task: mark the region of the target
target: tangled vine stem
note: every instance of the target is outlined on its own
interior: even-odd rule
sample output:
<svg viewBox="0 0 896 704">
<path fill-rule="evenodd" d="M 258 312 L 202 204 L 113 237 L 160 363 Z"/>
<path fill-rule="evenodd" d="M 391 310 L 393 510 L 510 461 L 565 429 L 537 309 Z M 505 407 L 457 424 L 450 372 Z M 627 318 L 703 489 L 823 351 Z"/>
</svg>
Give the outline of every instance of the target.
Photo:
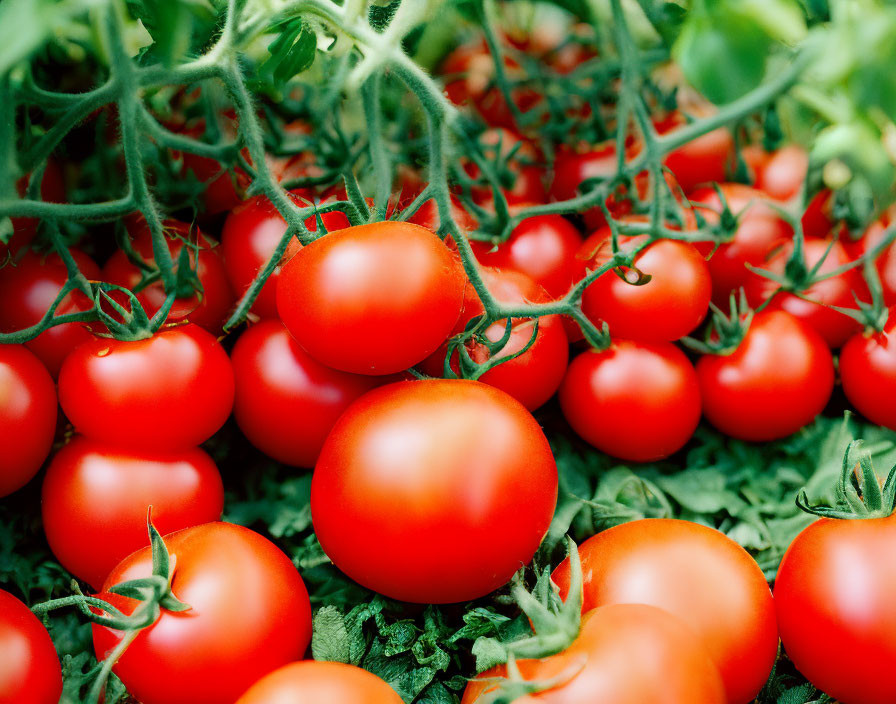
<svg viewBox="0 0 896 704">
<path fill-rule="evenodd" d="M 242 323 L 267 279 L 273 274 L 293 237 L 307 245 L 317 236 L 304 225 L 316 207 L 299 207 L 268 166 L 263 128 L 248 80 L 246 51 L 270 27 L 271 13 L 278 18 L 300 17 L 334 38 L 330 52 L 343 55 L 343 82 L 331 92 L 359 90 L 369 134 L 366 143 L 375 184 L 372 210 L 368 208 L 350 170 L 344 173 L 349 200 L 343 205 L 352 222 L 379 220 L 387 216 L 395 162 L 386 146 L 383 81 L 397 79 L 417 101 L 425 116 L 429 183 L 408 209 L 414 211 L 427 199 L 435 201 L 443 234 L 453 239 L 465 270 L 486 311 L 471 335 L 502 319 L 566 314 L 579 323 L 589 341 L 605 340 L 605 335 L 581 314 L 580 300 L 587 285 L 611 268 L 630 265 L 637 252 L 657 238 L 708 239 L 712 232 L 680 232 L 669 227 L 663 218 L 676 201 L 664 179 L 663 157 L 686 143 L 719 127 L 734 125 L 767 106 L 792 87 L 814 59 L 810 49 L 799 50 L 776 77 L 716 112 L 666 135 L 658 135 L 650 120 L 644 89 L 654 50 L 641 51 L 632 35 L 620 0 L 611 0 L 613 53 L 602 57 L 621 82 L 617 119 L 619 174 L 576 198 L 510 211 L 494 169 L 466 130 L 470 129 L 441 88 L 406 52 L 401 41 L 439 8 L 440 1 L 402 2 L 385 29 L 371 26 L 365 1 L 336 4 L 328 0 L 273 0 L 264 14 L 243 0 L 229 0 L 217 38 L 203 55 L 180 65 L 142 65 L 125 48 L 126 20 L 122 3 L 110 1 L 97 28 L 108 54 L 109 75 L 100 86 L 79 95 L 38 88 L 27 69 L 19 81 L 2 76 L 3 93 L 12 93 L 3 110 L 14 113 L 16 103 L 35 105 L 60 116 L 53 126 L 16 156 L 13 140 L 0 139 L 0 159 L 14 166 L 0 181 L 0 223 L 7 217 L 37 217 L 54 231 L 62 221 L 90 223 L 115 220 L 135 211 L 142 213 L 151 231 L 154 259 L 170 305 L 177 287 L 176 270 L 162 230 L 163 217 L 146 174 L 143 151 L 147 144 L 218 160 L 231 167 L 241 164 L 252 177 L 248 193 L 266 196 L 288 224 L 274 253 L 238 303 L 224 327 L 228 331 Z M 617 185 L 647 172 L 650 194 L 647 223 L 618 223 L 606 212 L 613 236 L 614 256 L 575 285 L 562 300 L 539 304 L 502 304 L 487 290 L 468 238 L 502 241 L 528 216 L 571 213 L 605 205 Z M 64 204 L 42 202 L 34 197 L 34 182 L 23 199 L 15 198 L 11 178 L 20 173 L 39 175 L 47 160 L 68 132 L 98 110 L 111 105 L 116 111 L 127 181 L 125 194 L 104 202 Z M 237 117 L 236 136 L 211 143 L 172 132 L 155 118 L 144 101 L 147 93 L 165 86 L 212 85 L 222 86 Z M 449 160 L 460 143 L 489 185 L 496 201 L 488 232 L 464 233 L 452 216 Z M 97 283 L 87 282 L 66 250 L 62 237 L 52 237 L 52 245 L 68 266 L 70 280 L 42 321 L 27 329 L 0 335 L 0 342 L 23 342 L 54 325 L 100 318 L 99 310 L 55 316 L 55 310 L 65 296 L 77 287 L 98 301 Z M 481 0 L 474 5 L 494 60 L 496 85 L 514 117 L 526 118 L 514 101 L 495 25 L 494 0 Z M 640 135 L 644 149 L 627 161 L 623 143 L 631 123 Z M 647 234 L 635 250 L 624 253 L 617 249 L 618 235 Z M 164 323 L 164 316 L 153 317 L 154 330 Z M 358 59 L 353 65 L 349 59 L 353 51 Z"/>
</svg>

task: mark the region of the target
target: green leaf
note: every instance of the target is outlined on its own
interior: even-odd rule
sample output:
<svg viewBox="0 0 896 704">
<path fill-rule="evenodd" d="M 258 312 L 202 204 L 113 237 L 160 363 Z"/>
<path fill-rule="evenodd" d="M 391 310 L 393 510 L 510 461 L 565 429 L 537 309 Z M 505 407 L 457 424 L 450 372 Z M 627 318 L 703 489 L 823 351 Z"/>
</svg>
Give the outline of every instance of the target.
<svg viewBox="0 0 896 704">
<path fill-rule="evenodd" d="M 268 48 L 270 57 L 263 66 L 263 71 L 272 74 L 274 81 L 283 84 L 310 67 L 314 62 L 317 45 L 317 39 L 315 34 L 308 24 L 301 18 L 290 18 L 274 25 L 273 31 L 280 33 Z"/>
<path fill-rule="evenodd" d="M 340 610 L 333 606 L 326 606 L 318 610 L 313 621 L 313 630 L 311 647 L 313 660 L 316 660 L 351 663 L 350 640 L 344 616 Z"/>
<path fill-rule="evenodd" d="M 193 50 L 206 42 L 214 27 L 217 14 L 214 6 L 207 0 L 127 0 L 127 6 L 133 17 L 140 20 L 154 42 L 151 48 L 152 55 L 167 66 L 172 66 L 190 55 Z"/>
</svg>

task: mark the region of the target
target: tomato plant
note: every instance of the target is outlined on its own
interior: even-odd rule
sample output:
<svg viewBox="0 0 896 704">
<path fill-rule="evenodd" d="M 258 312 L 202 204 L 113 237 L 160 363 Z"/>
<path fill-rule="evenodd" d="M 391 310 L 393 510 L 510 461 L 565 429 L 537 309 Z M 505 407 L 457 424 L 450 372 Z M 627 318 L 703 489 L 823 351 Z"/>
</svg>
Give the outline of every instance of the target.
<svg viewBox="0 0 896 704">
<path fill-rule="evenodd" d="M 269 704 L 274 701 L 289 701 L 295 704 L 313 704 L 324 701 L 334 704 L 401 704 L 402 700 L 383 680 L 360 668 L 351 665 L 335 662 L 324 662 L 306 661 L 287 665 L 267 675 L 257 682 L 237 700 L 237 704 Z"/>
<path fill-rule="evenodd" d="M 430 380 L 388 384 L 361 397 L 338 420 L 321 451 L 312 480 L 311 507 L 315 531 L 326 553 L 345 574 L 367 587 L 397 600 L 427 603 L 459 602 L 479 597 L 505 584 L 519 567 L 530 560 L 548 528 L 557 498 L 557 470 L 549 445 L 536 421 L 518 401 L 501 391 L 481 383 L 462 380 Z M 502 525 L 500 541 L 493 541 L 495 525 Z"/>
<path fill-rule="evenodd" d="M 6 591 L 0 590 L 0 648 L 4 654 L 0 661 L 0 702 L 7 704 L 57 704 L 62 692 L 61 668 L 51 639 L 45 628 L 27 606 Z"/>
</svg>

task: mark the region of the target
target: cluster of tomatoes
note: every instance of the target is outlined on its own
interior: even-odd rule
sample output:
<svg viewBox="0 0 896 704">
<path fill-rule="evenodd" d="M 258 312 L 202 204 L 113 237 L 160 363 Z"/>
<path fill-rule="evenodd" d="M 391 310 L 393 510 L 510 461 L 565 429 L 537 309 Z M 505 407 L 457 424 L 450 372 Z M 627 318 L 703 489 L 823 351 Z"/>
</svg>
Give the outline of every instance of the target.
<svg viewBox="0 0 896 704">
<path fill-rule="evenodd" d="M 113 671 L 142 704 L 306 701 L 400 702 L 385 682 L 351 665 L 302 661 L 311 639 L 312 608 L 300 574 L 279 547 L 249 528 L 220 522 L 225 493 L 215 461 L 200 447 L 232 416 L 252 445 L 281 464 L 312 469 L 311 510 L 315 534 L 334 565 L 363 586 L 400 602 L 439 604 L 476 600 L 505 585 L 534 555 L 551 524 L 559 478 L 550 445 L 533 413 L 554 397 L 574 432 L 603 453 L 636 463 L 669 457 L 686 445 L 702 417 L 729 437 L 764 442 L 794 434 L 825 408 L 835 385 L 834 350 L 844 391 L 860 414 L 896 430 L 896 349 L 889 343 L 896 319 L 869 335 L 862 328 L 871 307 L 896 303 L 896 260 L 885 215 L 857 239 L 833 221 L 831 192 L 821 191 L 795 219 L 782 214 L 802 201 L 808 159 L 797 146 L 742 152 L 753 184 L 726 182 L 738 158 L 730 132 L 719 128 L 667 154 L 664 164 L 679 213 L 665 225 L 676 237 L 653 239 L 631 232 L 648 222 L 622 193 L 571 217 L 547 213 L 524 218 L 502 243 L 476 239 L 477 219 L 460 196 L 491 212 L 495 194 L 473 162 L 461 166 L 471 181 L 451 196 L 456 224 L 469 235 L 476 266 L 460 257 L 461 243 L 442 239 L 436 201 L 427 201 L 405 220 L 399 213 L 423 188 L 406 173 L 385 221 L 352 226 L 346 214 L 331 209 L 307 220 L 309 231 L 327 230 L 304 247 L 295 240 L 253 301 L 250 323 L 226 350 L 220 341 L 225 320 L 288 232 L 285 219 L 263 195 L 241 200 L 240 184 L 194 156 L 183 161 L 207 185 L 207 212 L 226 211 L 219 242 L 194 226 L 167 219 L 163 233 L 182 286 L 163 328 L 135 339 L 114 339 L 97 321 L 56 324 L 24 344 L 0 346 L 0 496 L 9 496 L 33 478 L 52 452 L 59 406 L 73 429 L 42 475 L 43 527 L 58 562 L 106 602 L 91 602 L 96 655 L 117 658 Z M 866 603 L 856 615 L 836 586 L 846 570 L 874 573 L 889 542 L 865 539 L 868 522 L 819 521 L 797 538 L 783 564 L 773 596 L 759 567 L 740 546 L 716 530 L 675 519 L 635 521 L 595 535 L 580 547 L 581 569 L 569 558 L 552 575 L 564 601 L 581 578 L 581 628 L 559 654 L 488 671 L 470 682 L 462 700 L 468 704 L 517 688 L 535 700 L 749 704 L 775 665 L 779 635 L 799 670 L 816 685 L 848 704 L 893 701 L 887 590 L 853 582 Z M 0 332 L 22 331 L 49 316 L 91 311 L 98 303 L 71 285 L 72 261 L 87 280 L 113 284 L 105 303 L 120 314 L 138 303 L 150 317 L 167 303 L 150 227 L 136 215 L 125 219 L 125 244 L 100 267 L 83 251 L 43 255 L 29 248 L 36 223 L 19 220 L 0 277 Z M 539 146 L 516 131 L 516 115 L 490 81 L 476 74 L 483 49 L 460 48 L 443 64 L 450 99 L 473 108 L 491 125 L 478 139 L 501 166 L 502 192 L 511 210 L 586 196 L 594 181 L 613 177 L 619 160 L 613 143 L 558 147 L 550 174 Z M 36 617 L 12 596 L 0 591 L 0 640 L 18 655 L 0 663 L 0 701 L 42 704 L 58 701 L 62 675 L 51 641 Z M 502 308 L 532 311 L 564 300 L 586 275 L 616 261 L 583 290 L 580 315 L 610 336 L 586 343 L 573 315 L 532 313 L 476 327 L 492 313 L 476 291 L 483 285 Z M 147 545 L 147 508 L 172 557 L 169 575 L 158 583 L 158 552 Z M 299 206 L 345 200 L 344 190 L 291 191 Z M 150 625 L 128 633 L 119 626 L 149 603 L 160 610 Z M 675 345 L 707 323 L 709 330 L 696 358 Z M 44 175 L 44 199 L 64 201 L 55 164 Z M 686 123 L 682 113 L 658 116 L 655 131 L 671 135 Z M 726 319 L 717 309 L 742 292 L 746 303 Z M 583 59 L 563 51 L 552 56 L 557 72 Z M 540 100 L 536 91 L 513 92 L 523 111 Z M 836 557 L 851 542 L 859 557 L 845 566 Z M 628 185 L 646 198 L 648 179 Z M 468 368 L 482 369 L 476 380 L 460 378 Z M 627 160 L 644 148 L 633 140 Z"/>
</svg>

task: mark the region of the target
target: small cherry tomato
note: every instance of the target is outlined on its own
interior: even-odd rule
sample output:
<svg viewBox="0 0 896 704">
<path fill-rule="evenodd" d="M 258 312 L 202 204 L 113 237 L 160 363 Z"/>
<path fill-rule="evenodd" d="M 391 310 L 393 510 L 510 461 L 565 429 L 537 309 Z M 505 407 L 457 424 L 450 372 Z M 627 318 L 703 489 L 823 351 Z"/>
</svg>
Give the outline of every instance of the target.
<svg viewBox="0 0 896 704">
<path fill-rule="evenodd" d="M 37 472 L 49 454 L 56 428 L 57 412 L 56 390 L 53 381 L 40 361 L 22 345 L 0 345 L 0 445 L 3 449 L 0 455 L 0 497 L 6 496 L 25 485 Z"/>
<path fill-rule="evenodd" d="M 113 568 L 126 557 L 147 544 L 146 516 L 149 506 L 153 508 L 153 522 L 160 533 L 168 533 L 219 519 L 223 508 L 223 486 L 217 467 L 210 457 L 198 448 L 174 452 L 134 451 L 81 437 L 76 437 L 55 455 L 48 468 L 43 484 L 41 506 L 46 537 L 52 551 L 61 564 L 75 576 L 99 589 Z"/>
<path fill-rule="evenodd" d="M 402 704 L 403 700 L 386 682 L 370 672 L 349 664 L 323 661 L 304 661 L 286 665 L 257 681 L 235 704 L 322 704 Z"/>
<path fill-rule="evenodd" d="M 620 459 L 642 462 L 665 458 L 677 451 L 690 439 L 700 419 L 701 399 L 696 375 L 690 362 L 680 350 L 670 343 L 652 343 L 617 340 L 605 351 L 587 350 L 572 361 L 559 391 L 560 404 L 565 418 L 582 438 L 600 450 Z"/>
<path fill-rule="evenodd" d="M 810 422 L 823 410 L 832 392 L 834 381 L 833 361 L 827 345 L 815 330 L 785 311 L 776 310 L 757 313 L 738 348 L 729 355 L 704 355 L 696 366 L 703 398 L 704 410 L 707 420 L 724 433 L 736 438 L 752 441 L 769 441 L 791 435 Z"/>
<path fill-rule="evenodd" d="M 666 156 L 664 164 L 674 175 L 677 182 L 686 193 L 693 191 L 698 185 L 714 182 L 725 182 L 728 171 L 733 167 L 735 158 L 734 140 L 729 128 L 723 127 L 711 131 L 692 140 L 672 151 Z M 687 124 L 687 120 L 683 114 L 677 111 L 656 122 L 656 129 L 660 135 L 670 135 Z"/>
<path fill-rule="evenodd" d="M 485 384 L 464 380 L 426 380 L 390 384 L 367 393 L 345 411 L 327 438 L 314 471 L 311 490 L 311 507 L 314 529 L 325 552 L 342 571 L 362 585 L 394 599 L 419 603 L 452 603 L 478 598 L 505 584 L 520 567 L 530 562 L 550 523 L 557 497 L 557 471 L 550 447 L 537 422 L 519 402 L 503 392 Z"/>
<path fill-rule="evenodd" d="M 554 165 L 554 174 L 549 193 L 553 201 L 566 201 L 582 195 L 589 190 L 587 182 L 593 179 L 605 180 L 615 176 L 618 168 L 618 160 L 614 142 L 606 142 L 595 147 L 591 150 L 581 153 L 570 150 L 559 150 Z M 583 212 L 584 219 L 589 228 L 596 229 L 605 224 L 605 216 L 599 205 Z"/>
<path fill-rule="evenodd" d="M 758 171 L 755 182 L 756 188 L 762 190 L 772 198 L 779 201 L 788 201 L 800 194 L 807 174 L 809 163 L 809 159 L 807 151 L 798 145 L 791 144 L 783 147 L 772 153 Z"/>
<path fill-rule="evenodd" d="M 198 326 L 188 324 L 158 332 L 150 338 L 134 341 L 95 338 L 81 345 L 66 360 L 59 376 L 59 397 L 63 410 L 77 431 L 90 438 L 120 444 L 133 450 L 176 450 L 198 445 L 220 428 L 232 410 L 234 391 L 233 371 L 225 351 L 213 336 Z"/>
<path fill-rule="evenodd" d="M 61 667 L 51 638 L 38 618 L 20 601 L 6 591 L 0 590 L 0 686 L 0 703 L 5 704 L 58 704 L 62 692 Z"/>
<path fill-rule="evenodd" d="M 839 367 L 843 389 L 850 402 L 861 414 L 874 423 L 896 430 L 896 408 L 892 402 L 893 394 L 896 390 L 896 315 L 891 311 L 889 320 L 881 333 L 857 333 L 845 344 L 840 354 Z"/>
</svg>

